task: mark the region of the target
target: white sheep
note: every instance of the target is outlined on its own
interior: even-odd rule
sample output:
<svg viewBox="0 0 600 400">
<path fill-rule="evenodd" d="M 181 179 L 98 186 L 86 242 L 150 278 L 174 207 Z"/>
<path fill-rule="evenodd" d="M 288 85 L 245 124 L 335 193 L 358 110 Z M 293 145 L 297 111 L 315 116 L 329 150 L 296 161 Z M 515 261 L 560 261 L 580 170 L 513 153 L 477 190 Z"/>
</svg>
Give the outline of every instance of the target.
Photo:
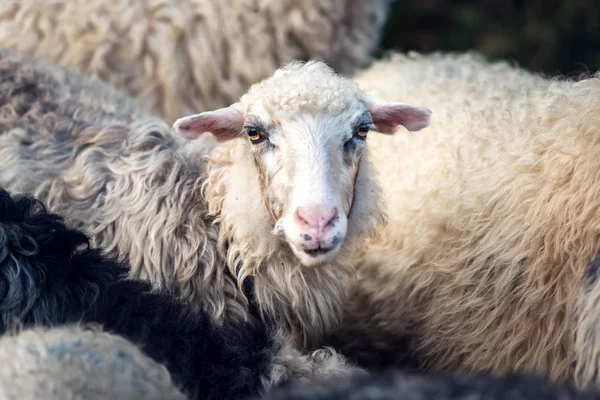
<svg viewBox="0 0 600 400">
<path fill-rule="evenodd" d="M 88 107 L 84 89 L 80 93 L 52 80 L 52 72 L 38 63 L 3 54 L 0 62 L 0 132 L 0 184 L 10 191 L 30 192 L 92 236 L 93 244 L 127 260 L 135 278 L 147 278 L 159 286 L 167 286 L 192 303 L 200 295 L 216 320 L 228 317 L 244 321 L 252 309 L 278 324 L 304 343 L 314 342 L 338 323 L 353 272 L 349 261 L 354 248 L 385 219 L 379 207 L 379 188 L 370 170 L 369 156 L 364 145 L 368 130 L 373 128 L 388 134 L 400 123 L 411 130 L 421 129 L 429 123 L 429 111 L 402 103 L 391 103 L 369 96 L 321 62 L 289 63 L 270 78 L 253 86 L 241 100 L 229 107 L 177 120 L 176 131 L 192 139 L 211 131 L 216 140 L 224 143 L 216 148 L 208 161 L 174 134 L 163 121 L 148 117 L 129 118 L 104 112 L 102 106 Z"/>
<path fill-rule="evenodd" d="M 185 400 L 186 396 L 173 384 L 168 370 L 148 357 L 134 344 L 121 337 L 93 329 L 76 326 L 61 327 L 63 328 L 25 330 L 17 334 L 7 335 L 0 338 L 0 398 L 5 399 L 33 400 L 108 399 L 150 399 Z"/>
<path fill-rule="evenodd" d="M 357 85 L 373 94 L 391 100 L 408 99 L 433 111 L 432 125 L 421 132 L 390 136 L 376 135 L 369 138 L 372 159 L 380 178 L 390 223 L 362 248 L 362 256 L 356 260 L 359 281 L 348 310 L 342 352 L 362 360 L 367 366 L 406 348 L 392 348 L 403 334 L 425 369 L 487 371 L 500 375 L 512 370 L 534 372 L 557 380 L 572 377 L 571 368 L 585 346 L 588 359 L 597 359 L 599 349 L 586 346 L 582 335 L 577 346 L 574 337 L 583 326 L 590 330 L 592 304 L 576 325 L 575 308 L 581 289 L 581 279 L 600 244 L 600 80 L 597 75 L 577 82 L 567 79 L 546 79 L 502 63 L 487 63 L 473 54 L 396 55 L 381 61 L 356 76 Z M 579 374 L 598 383 L 596 365 L 592 362 Z M 364 342 L 364 335 L 382 339 Z M 393 339 L 386 345 L 386 335 Z"/>
<path fill-rule="evenodd" d="M 42 2 L 35 0 L 5 0 L 0 3 L 0 46 L 23 52 L 85 73 L 97 75 L 106 82 L 132 96 L 149 111 L 157 113 L 171 121 L 182 115 L 226 106 L 243 94 L 251 84 L 269 76 L 288 59 L 321 59 L 329 62 L 340 73 L 350 73 L 367 63 L 378 42 L 382 26 L 386 18 L 390 0 L 184 0 L 180 1 L 160 0 L 60 0 Z"/>
</svg>

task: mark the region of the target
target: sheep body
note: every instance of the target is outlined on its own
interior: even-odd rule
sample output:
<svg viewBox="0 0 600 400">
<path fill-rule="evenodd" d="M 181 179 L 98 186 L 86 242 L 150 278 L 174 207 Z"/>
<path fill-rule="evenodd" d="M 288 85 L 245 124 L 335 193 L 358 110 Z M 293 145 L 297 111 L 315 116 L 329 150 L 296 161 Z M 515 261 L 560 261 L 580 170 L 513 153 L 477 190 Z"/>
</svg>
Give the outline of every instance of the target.
<svg viewBox="0 0 600 400">
<path fill-rule="evenodd" d="M 167 0 L 85 1 L 56 1 L 40 3 L 33 0 L 3 1 L 0 7 L 0 46 L 16 50 L 90 74 L 95 74 L 111 85 L 128 93 L 147 109 L 171 120 L 194 112 L 222 107 L 236 100 L 252 84 L 268 76 L 289 59 L 325 59 L 339 72 L 350 73 L 367 62 L 378 41 L 381 28 L 386 18 L 390 0 L 329 0 L 325 1 L 275 0 L 248 1 L 188 0 L 174 3 Z"/>
<path fill-rule="evenodd" d="M 433 110 L 431 126 L 419 133 L 400 133 L 392 137 L 375 136 L 369 138 L 375 166 L 380 175 L 390 223 L 365 248 L 356 263 L 359 279 L 345 324 L 347 332 L 377 332 L 379 338 L 404 336 L 421 362 L 421 367 L 444 370 L 490 371 L 498 375 L 514 370 L 533 372 L 556 380 L 571 377 L 571 365 L 576 359 L 574 314 L 583 274 L 600 244 L 600 185 L 600 79 L 593 77 L 577 82 L 566 79 L 545 79 L 502 63 L 488 64 L 476 55 L 435 54 L 431 55 L 396 55 L 355 76 L 360 88 L 393 100 L 409 99 Z M 344 353 L 360 358 L 367 366 L 394 352 L 384 341 L 373 346 L 355 341 L 341 333 Z"/>
<path fill-rule="evenodd" d="M 269 392 L 261 399 L 276 400 L 280 399 L 293 400 L 332 400 L 341 398 L 351 400 L 391 400 L 400 398 L 404 400 L 468 400 L 472 399 L 503 400 L 590 400 L 600 398 L 600 394 L 591 392 L 579 392 L 564 384 L 550 384 L 545 380 L 531 376 L 515 375 L 500 379 L 482 375 L 478 376 L 438 376 L 409 374 L 398 371 L 386 371 L 367 376 L 331 381 L 313 382 L 309 385 L 289 385 Z"/>
<path fill-rule="evenodd" d="M 174 385 L 167 369 L 144 354 L 137 346 L 121 337 L 96 330 L 86 329 L 76 326 L 58 328 L 26 330 L 14 335 L 5 335 L 0 340 L 0 397 L 4 399 L 88 399 L 154 399 L 185 400 L 186 396 Z"/>
<path fill-rule="evenodd" d="M 163 121 L 140 112 L 127 97 L 117 94 L 100 82 L 32 59 L 20 53 L 2 50 L 0 57 L 0 84 L 5 95 L 0 101 L 0 152 L 4 161 L 0 167 L 0 182 L 8 191 L 31 193 L 53 211 L 65 216 L 73 226 L 83 228 L 90 237 L 92 245 L 129 263 L 131 277 L 150 280 L 155 286 L 168 288 L 194 305 L 194 295 L 205 293 L 204 304 L 217 321 L 229 311 L 233 318 L 244 319 L 247 312 L 233 300 L 237 287 L 219 266 L 218 254 L 211 243 L 216 240 L 218 230 L 206 216 L 207 208 L 200 188 L 204 180 L 204 159 L 183 153 L 182 147 L 171 134 L 171 128 Z M 117 105 L 135 110 L 131 115 L 115 109 Z M 218 287 L 213 296 L 208 295 L 213 287 Z"/>
<path fill-rule="evenodd" d="M 49 213 L 43 204 L 30 196 L 18 195 L 13 197 L 0 188 L 0 334 L 10 332 L 17 326 L 25 328 L 55 326 L 81 322 L 98 324 L 108 332 L 120 335 L 137 345 L 152 359 L 168 368 L 176 385 L 192 398 L 211 399 L 224 399 L 255 395 L 282 382 L 298 380 L 305 381 L 316 376 L 336 376 L 362 372 L 345 362 L 343 357 L 327 349 L 319 350 L 310 354 L 301 354 L 273 327 L 259 319 L 238 323 L 227 320 L 215 325 L 210 314 L 193 310 L 175 299 L 166 290 L 155 290 L 146 282 L 128 279 L 126 266 L 88 246 L 88 239 L 82 232 L 68 227 L 59 215 Z"/>
</svg>

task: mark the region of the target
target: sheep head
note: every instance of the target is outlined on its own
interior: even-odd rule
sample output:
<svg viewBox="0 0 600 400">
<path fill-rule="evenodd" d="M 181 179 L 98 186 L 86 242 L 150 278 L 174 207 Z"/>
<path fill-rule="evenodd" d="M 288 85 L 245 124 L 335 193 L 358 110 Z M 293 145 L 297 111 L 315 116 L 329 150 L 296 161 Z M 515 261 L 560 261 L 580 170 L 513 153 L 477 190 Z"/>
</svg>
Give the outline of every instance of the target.
<svg viewBox="0 0 600 400">
<path fill-rule="evenodd" d="M 174 123 L 175 131 L 186 138 L 194 139 L 208 131 L 220 142 L 236 139 L 245 141 L 245 152 L 252 158 L 262 199 L 272 218 L 271 231 L 286 240 L 296 257 L 306 266 L 316 266 L 333 260 L 349 234 L 364 232 L 366 223 L 362 218 L 373 214 L 367 209 L 376 207 L 372 198 L 375 191 L 370 186 L 372 179 L 363 176 L 368 168 L 362 168 L 365 162 L 367 136 L 370 131 L 393 134 L 400 124 L 412 132 L 428 126 L 430 110 L 401 103 L 393 103 L 372 97 L 361 91 L 354 82 L 337 75 L 323 63 L 313 61 L 306 63 L 293 62 L 280 69 L 271 77 L 255 85 L 236 103 L 226 108 L 181 118 Z"/>
</svg>

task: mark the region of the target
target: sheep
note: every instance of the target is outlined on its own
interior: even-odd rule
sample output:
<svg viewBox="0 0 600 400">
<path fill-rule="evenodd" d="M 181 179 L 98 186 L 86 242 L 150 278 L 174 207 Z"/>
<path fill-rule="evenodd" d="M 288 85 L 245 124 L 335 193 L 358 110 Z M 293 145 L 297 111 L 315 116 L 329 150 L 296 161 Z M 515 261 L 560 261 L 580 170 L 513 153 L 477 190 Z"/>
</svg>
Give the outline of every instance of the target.
<svg viewBox="0 0 600 400">
<path fill-rule="evenodd" d="M 376 176 L 372 176 L 364 138 L 371 127 L 390 135 L 398 124 L 415 131 L 429 124 L 430 111 L 403 103 L 392 103 L 367 95 L 322 62 L 290 62 L 271 77 L 253 86 L 239 101 L 226 108 L 177 119 L 174 129 L 154 118 L 106 118 L 96 123 L 95 116 L 106 112 L 86 106 L 79 95 L 63 88 L 41 64 L 3 56 L 0 60 L 0 142 L 0 184 L 13 191 L 31 193 L 91 236 L 93 244 L 131 263 L 131 276 L 173 289 L 177 296 L 193 304 L 200 295 L 206 310 L 218 321 L 228 318 L 238 321 L 247 320 L 249 305 L 256 304 L 259 316 L 280 326 L 295 343 L 308 349 L 339 322 L 353 273 L 350 260 L 358 243 L 386 219 L 381 210 Z M 192 144 L 207 130 L 218 143 L 208 156 Z"/>
<path fill-rule="evenodd" d="M 575 313 L 584 273 L 600 244 L 600 184 L 600 80 L 598 75 L 578 81 L 533 75 L 503 62 L 489 64 L 475 54 L 435 54 L 391 55 L 353 78 L 362 89 L 391 100 L 408 99 L 430 109 L 435 117 L 431 125 L 419 133 L 370 137 L 371 156 L 381 184 L 389 222 L 372 240 L 365 241 L 359 257 L 355 259 L 358 281 L 350 297 L 342 328 L 326 341 L 365 367 L 394 362 L 394 346 L 400 341 L 402 360 L 406 360 L 406 345 L 423 370 L 489 372 L 499 376 L 515 370 L 535 373 L 553 380 L 572 379 L 572 367 L 585 347 L 587 360 L 597 359 L 599 349 L 585 344 L 586 338 L 576 336 Z M 360 340 L 366 336 L 377 338 L 377 343 Z"/>
<path fill-rule="evenodd" d="M 387 370 L 379 373 L 340 380 L 326 380 L 322 382 L 313 382 L 309 385 L 293 384 L 278 388 L 265 394 L 261 400 L 335 400 L 339 399 L 356 400 L 463 400 L 483 399 L 490 400 L 585 400 L 600 399 L 600 394 L 592 391 L 580 392 L 566 384 L 551 384 L 539 377 L 513 374 L 502 379 L 494 378 L 486 375 L 468 376 L 409 374 L 395 370 Z"/>
<path fill-rule="evenodd" d="M 59 327 L 75 323 L 96 324 L 109 333 L 119 335 L 137 345 L 155 362 L 163 364 L 171 374 L 174 383 L 188 398 L 209 399 L 231 399 L 259 394 L 283 382 L 294 381 L 307 381 L 316 377 L 336 377 L 364 373 L 361 369 L 354 367 L 332 349 L 320 349 L 308 354 L 302 354 L 274 327 L 258 319 L 244 323 L 226 322 L 214 324 L 209 314 L 195 311 L 175 299 L 165 290 L 155 290 L 145 281 L 127 279 L 127 266 L 89 246 L 88 239 L 81 231 L 68 227 L 62 217 L 48 212 L 43 203 L 28 195 L 12 195 L 0 188 L 0 334 L 10 333 L 17 328 Z M 6 377 L 28 371 L 8 368 Z M 28 368 L 29 362 L 16 363 L 14 368 Z M 73 376 L 75 384 L 86 376 Z"/>
<path fill-rule="evenodd" d="M 68 326 L 59 328 L 26 330 L 14 335 L 6 335 L 0 338 L 0 398 L 5 399 L 99 399 L 148 399 L 187 400 L 186 396 L 174 385 L 166 368 L 143 354 L 137 346 L 121 337 L 103 332 L 97 329 L 87 329 L 77 326 Z"/>
<path fill-rule="evenodd" d="M 581 292 L 576 305 L 575 321 L 576 325 L 575 340 L 575 356 L 576 360 L 573 373 L 576 384 L 580 387 L 599 387 L 598 378 L 600 371 L 600 366 L 597 349 L 599 342 L 599 314 L 597 308 L 600 291 L 598 276 L 600 269 L 600 249 L 595 254 L 594 260 L 586 271 L 582 281 Z"/>
<path fill-rule="evenodd" d="M 98 76 L 110 85 L 132 96 L 147 110 L 173 122 L 177 117 L 201 110 L 211 110 L 229 105 L 245 92 L 250 85 L 267 77 L 288 59 L 319 59 L 327 61 L 340 73 L 349 74 L 359 67 L 366 65 L 376 47 L 392 0 L 269 0 L 253 1 L 189 0 L 174 2 L 168 0 L 88 1 L 64 1 L 40 2 L 33 0 L 9 0 L 0 2 L 0 46 L 26 53 L 46 61 L 69 67 L 77 71 Z"/>
</svg>

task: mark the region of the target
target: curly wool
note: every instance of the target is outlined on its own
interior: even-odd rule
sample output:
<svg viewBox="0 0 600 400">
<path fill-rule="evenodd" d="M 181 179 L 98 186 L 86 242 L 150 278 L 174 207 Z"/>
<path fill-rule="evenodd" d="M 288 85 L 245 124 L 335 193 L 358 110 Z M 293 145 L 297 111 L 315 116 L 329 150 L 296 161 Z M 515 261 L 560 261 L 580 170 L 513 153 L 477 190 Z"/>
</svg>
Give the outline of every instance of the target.
<svg viewBox="0 0 600 400">
<path fill-rule="evenodd" d="M 0 338 L 0 397 L 4 399 L 20 399 L 24 400 L 45 399 L 50 400 L 93 399 L 151 399 L 183 400 L 188 399 L 173 383 L 167 369 L 144 354 L 137 346 L 121 337 L 96 330 L 73 326 L 60 328 L 26 330 L 14 335 L 6 335 Z"/>
<path fill-rule="evenodd" d="M 242 103 L 255 101 L 260 98 L 265 108 L 284 112 L 301 111 L 313 113 L 326 113 L 332 115 L 338 114 L 349 106 L 357 97 L 362 95 L 357 85 L 350 80 L 338 75 L 328 66 L 320 62 L 310 61 L 306 63 L 300 62 L 291 62 L 279 69 L 270 77 L 252 86 L 242 98 Z"/>
<path fill-rule="evenodd" d="M 183 115 L 226 106 L 236 100 L 254 83 L 269 76 L 288 59 L 319 59 L 328 62 L 336 71 L 348 74 L 367 63 L 378 42 L 381 28 L 386 18 L 390 0 L 310 0 L 267 0 L 253 1 L 189 0 L 173 2 L 167 0 L 71 1 L 40 2 L 33 0 L 8 0 L 0 3 L 0 46 L 24 52 L 44 60 L 57 63 L 88 74 L 95 74 L 110 85 L 131 95 L 147 110 L 160 114 L 172 122 Z"/>
<path fill-rule="evenodd" d="M 502 379 L 496 379 L 489 376 L 444 376 L 412 375 L 397 371 L 387 371 L 367 376 L 347 379 L 313 382 L 309 385 L 290 385 L 274 390 L 261 398 L 265 400 L 334 400 L 338 399 L 357 400 L 472 400 L 476 399 L 495 400 L 585 400 L 600 399 L 600 394 L 591 392 L 579 392 L 566 385 L 551 384 L 539 378 L 520 375 L 512 375 Z"/>
<path fill-rule="evenodd" d="M 363 255 L 356 262 L 359 278 L 345 324 L 348 331 L 378 332 L 377 337 L 405 335 L 427 369 L 446 370 L 488 371 L 499 375 L 513 370 L 533 372 L 554 379 L 571 378 L 571 365 L 576 359 L 575 325 L 573 317 L 581 286 L 581 279 L 600 244 L 600 133 L 600 79 L 593 77 L 577 82 L 566 79 L 545 79 L 502 63 L 488 64 L 476 55 L 394 55 L 355 77 L 361 89 L 389 99 L 408 99 L 433 110 L 432 124 L 421 132 L 369 137 L 374 163 L 381 177 L 390 222 L 372 242 L 364 244 Z M 342 346 L 343 353 L 359 358 L 366 365 L 380 362 L 378 350 L 388 360 L 395 350 L 388 345 L 349 341 Z"/>
<path fill-rule="evenodd" d="M 309 354 L 301 354 L 273 327 L 258 320 L 241 323 L 226 321 L 219 325 L 214 324 L 210 314 L 192 311 L 189 307 L 174 299 L 168 292 L 153 290 L 147 282 L 126 279 L 127 267 L 87 246 L 88 239 L 82 232 L 69 228 L 59 215 L 48 213 L 44 205 L 31 196 L 11 196 L 0 188 L 0 333 L 10 332 L 15 327 L 57 326 L 78 322 L 100 324 L 106 331 L 120 335 L 138 345 L 150 357 L 168 368 L 176 385 L 192 398 L 207 399 L 231 399 L 258 394 L 271 387 L 287 381 L 305 381 L 318 377 L 339 377 L 363 372 L 346 362 L 344 357 L 329 349 L 321 349 Z"/>
<path fill-rule="evenodd" d="M 0 184 L 8 190 L 33 194 L 56 212 L 66 216 L 74 226 L 85 229 L 93 246 L 102 248 L 110 254 L 128 262 L 131 277 L 150 280 L 156 286 L 168 288 L 194 305 L 196 296 L 202 293 L 206 310 L 218 320 L 228 314 L 240 320 L 247 318 L 246 306 L 235 299 L 237 286 L 220 265 L 215 245 L 218 230 L 206 216 L 206 204 L 201 193 L 204 163 L 201 157 L 186 156 L 173 136 L 169 126 L 163 121 L 142 114 L 124 115 L 114 106 L 119 103 L 127 111 L 131 102 L 110 96 L 111 91 L 100 82 L 67 72 L 56 73 L 57 69 L 14 52 L 2 50 L 0 54 L 0 149 Z"/>
</svg>

